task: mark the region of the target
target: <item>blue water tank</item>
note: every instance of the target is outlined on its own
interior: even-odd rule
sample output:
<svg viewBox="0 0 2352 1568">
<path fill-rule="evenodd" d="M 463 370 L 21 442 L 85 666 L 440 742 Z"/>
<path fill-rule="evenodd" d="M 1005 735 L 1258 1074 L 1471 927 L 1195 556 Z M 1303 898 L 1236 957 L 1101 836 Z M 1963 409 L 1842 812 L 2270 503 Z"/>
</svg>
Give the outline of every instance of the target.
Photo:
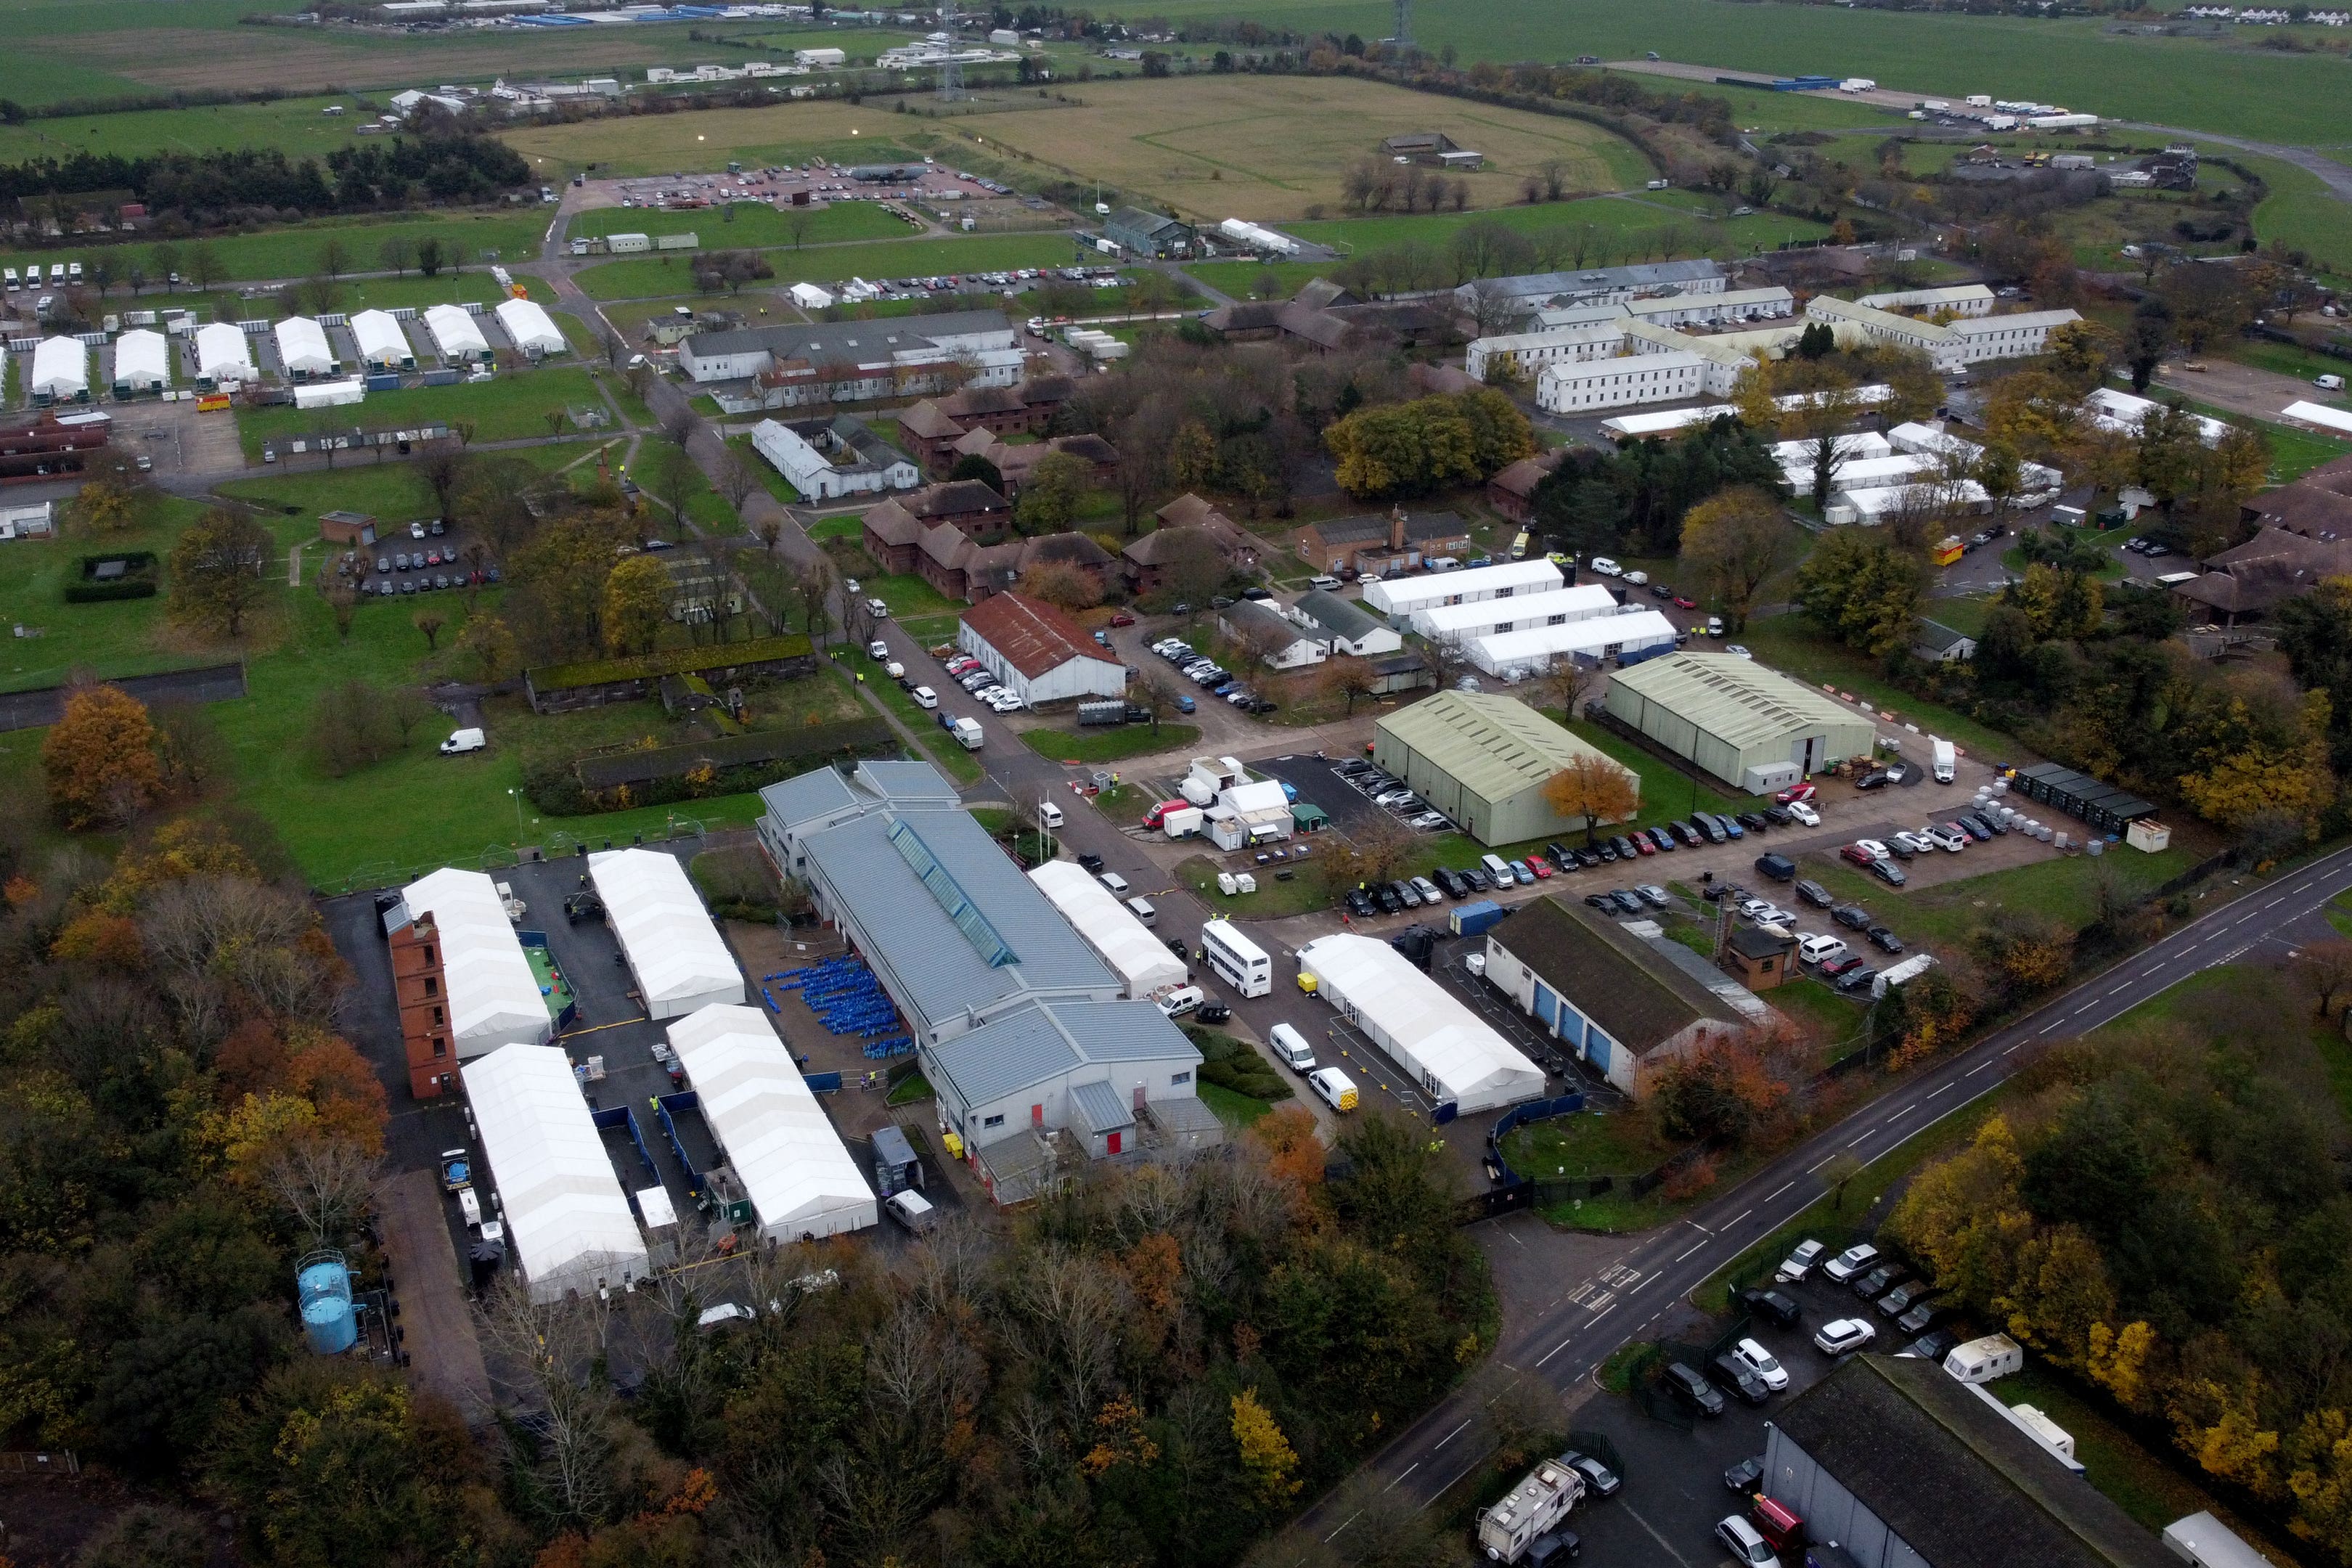
<svg viewBox="0 0 2352 1568">
<path fill-rule="evenodd" d="M 310 1255 L 298 1265 L 298 1295 L 304 1332 L 312 1351 L 321 1354 L 340 1354 L 352 1348 L 357 1337 L 357 1326 L 352 1300 L 349 1270 L 340 1253 L 328 1252 Z"/>
</svg>

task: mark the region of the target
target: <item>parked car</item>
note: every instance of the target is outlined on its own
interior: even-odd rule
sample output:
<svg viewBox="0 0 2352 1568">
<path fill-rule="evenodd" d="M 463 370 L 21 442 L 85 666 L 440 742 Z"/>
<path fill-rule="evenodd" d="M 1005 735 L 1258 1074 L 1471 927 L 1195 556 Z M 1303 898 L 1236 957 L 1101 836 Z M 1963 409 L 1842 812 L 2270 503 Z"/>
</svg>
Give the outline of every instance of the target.
<svg viewBox="0 0 2352 1568">
<path fill-rule="evenodd" d="M 1825 1353 L 1833 1356 L 1842 1356 L 1871 1343 L 1876 1338 L 1874 1325 L 1861 1320 L 1849 1318 L 1836 1320 L 1825 1325 L 1814 1337 L 1814 1345 Z"/>
<path fill-rule="evenodd" d="M 1728 1353 L 1766 1385 L 1768 1391 L 1778 1392 L 1787 1389 L 1790 1380 L 1788 1373 L 1765 1347 L 1753 1338 L 1742 1338 Z"/>
<path fill-rule="evenodd" d="M 1819 826 L 1822 819 L 1817 810 L 1806 803 L 1799 802 L 1790 804 L 1783 808 L 1795 824 L 1810 827 Z"/>
<path fill-rule="evenodd" d="M 1882 1257 L 1879 1249 L 1870 1243 L 1860 1243 L 1849 1247 L 1822 1266 L 1822 1270 L 1825 1277 L 1833 1282 L 1843 1284 L 1876 1266 Z"/>
<path fill-rule="evenodd" d="M 1813 801 L 1819 793 L 1816 785 L 1809 782 L 1802 782 L 1780 792 L 1774 796 L 1776 804 L 1784 805 Z"/>
<path fill-rule="evenodd" d="M 1819 967 L 1821 974 L 1825 978 L 1835 979 L 1862 965 L 1865 961 L 1859 955 L 1848 951 L 1822 962 Z"/>
<path fill-rule="evenodd" d="M 1361 889 L 1349 889 L 1345 895 L 1345 903 L 1350 914 L 1359 919 L 1370 918 L 1375 913 L 1376 906 L 1371 895 Z"/>
<path fill-rule="evenodd" d="M 1873 863 L 1869 869 L 1882 880 L 1891 886 L 1901 887 L 1906 883 L 1907 876 L 1901 868 L 1890 860 L 1881 860 Z"/>
<path fill-rule="evenodd" d="M 1740 1292 L 1740 1300 L 1750 1312 L 1784 1329 L 1792 1327 L 1801 1321 L 1801 1308 L 1794 1299 L 1778 1290 L 1751 1289 Z"/>
<path fill-rule="evenodd" d="M 1415 877 L 1410 879 L 1414 890 L 1419 895 L 1423 904 L 1433 906 L 1443 901 L 1443 896 L 1437 884 L 1423 877 Z"/>
<path fill-rule="evenodd" d="M 1525 857 L 1525 864 L 1538 880 L 1549 879 L 1554 873 L 1553 865 L 1541 855 L 1531 853 Z"/>
<path fill-rule="evenodd" d="M 1837 924 L 1857 931 L 1866 931 L 1873 922 L 1867 910 L 1856 905 L 1843 905 L 1833 908 L 1831 912 L 1831 919 Z"/>
<path fill-rule="evenodd" d="M 1716 1531 L 1718 1541 L 1738 1563 L 1751 1568 L 1775 1568 L 1781 1559 L 1751 1522 L 1742 1516 L 1733 1515 L 1719 1521 Z"/>
<path fill-rule="evenodd" d="M 1908 1270 L 1902 1265 L 1891 1262 L 1883 1262 L 1847 1282 L 1854 1294 L 1866 1300 L 1874 1300 L 1908 1277 Z"/>
<path fill-rule="evenodd" d="M 1402 879 L 1396 879 L 1388 884 L 1405 910 L 1420 908 L 1423 900 L 1417 889 L 1409 882 Z"/>
<path fill-rule="evenodd" d="M 1578 1471 L 1584 1478 L 1589 1494 L 1604 1498 L 1613 1495 L 1622 1486 L 1622 1479 L 1605 1464 L 1596 1458 L 1571 1449 L 1561 1452 L 1559 1461 Z"/>
<path fill-rule="evenodd" d="M 1780 1266 L 1775 1278 L 1781 1282 L 1800 1282 L 1808 1278 L 1817 1265 L 1825 1248 L 1822 1241 L 1808 1239 L 1797 1247 Z"/>
<path fill-rule="evenodd" d="M 1770 1391 L 1764 1381 L 1729 1352 L 1710 1358 L 1706 1370 L 1709 1380 L 1748 1405 L 1763 1405 L 1769 1398 Z"/>
<path fill-rule="evenodd" d="M 1741 1460 L 1723 1471 L 1724 1483 L 1728 1489 L 1736 1493 L 1753 1493 L 1760 1485 L 1764 1470 L 1764 1460 L 1760 1455 Z"/>
<path fill-rule="evenodd" d="M 1864 965 L 1848 970 L 1837 977 L 1834 983 L 1837 990 L 1843 994 L 1859 994 L 1868 991 L 1879 972 L 1871 966 Z"/>
<path fill-rule="evenodd" d="M 1960 1342 L 1958 1334 L 1950 1330 L 1939 1328 L 1932 1330 L 1911 1342 L 1903 1353 L 1939 1363 Z"/>
<path fill-rule="evenodd" d="M 1833 903 L 1832 896 L 1818 882 L 1809 879 L 1802 879 L 1794 883 L 1794 890 L 1802 900 L 1815 907 L 1827 908 Z"/>
<path fill-rule="evenodd" d="M 1888 953 L 1900 953 L 1905 951 L 1905 945 L 1897 935 L 1883 924 L 1874 923 L 1866 928 L 1866 936 L 1873 945 Z"/>
<path fill-rule="evenodd" d="M 1670 906 L 1670 897 L 1664 889 L 1655 884 L 1638 884 L 1633 890 L 1644 902 L 1656 909 L 1664 909 Z"/>
<path fill-rule="evenodd" d="M 1404 907 L 1402 900 L 1391 884 L 1377 884 L 1370 890 L 1381 913 L 1391 914 L 1401 912 Z"/>
<path fill-rule="evenodd" d="M 1675 1398 L 1697 1413 L 1711 1417 L 1722 1416 L 1727 1405 L 1721 1393 L 1702 1374 L 1684 1363 L 1669 1361 L 1662 1371 L 1662 1381 Z"/>
<path fill-rule="evenodd" d="M 1895 1286 L 1878 1301 L 1879 1310 L 1886 1315 L 1898 1318 L 1912 1307 L 1938 1293 L 1938 1288 L 1926 1279 L 1917 1279 Z"/>
</svg>

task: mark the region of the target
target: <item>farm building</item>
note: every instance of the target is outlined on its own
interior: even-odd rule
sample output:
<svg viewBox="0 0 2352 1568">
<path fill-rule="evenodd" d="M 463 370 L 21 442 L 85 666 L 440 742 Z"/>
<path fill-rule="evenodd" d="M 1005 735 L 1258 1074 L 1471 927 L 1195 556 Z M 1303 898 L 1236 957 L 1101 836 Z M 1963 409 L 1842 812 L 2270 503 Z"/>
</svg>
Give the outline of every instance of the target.
<svg viewBox="0 0 2352 1568">
<path fill-rule="evenodd" d="M 1363 587 L 1362 602 L 1367 608 L 1401 625 L 1419 611 L 1432 606 L 1462 604 L 1558 590 L 1564 581 L 1560 568 L 1549 559 L 1537 559 L 1502 563 L 1462 571 L 1369 582 Z"/>
<path fill-rule="evenodd" d="M 258 379 L 254 359 L 246 334 L 233 323 L 215 322 L 198 328 L 194 334 L 198 384 L 209 388 L 230 384 L 241 384 Z"/>
<path fill-rule="evenodd" d="M 1124 205 L 1109 215 L 1102 224 L 1105 237 L 1129 251 L 1147 258 L 1159 259 L 1189 255 L 1198 242 L 1195 228 L 1173 217 Z"/>
<path fill-rule="evenodd" d="M 1581 758 L 1607 758 L 1592 746 L 1514 697 L 1444 690 L 1379 718 L 1374 727 L 1373 759 L 1479 841 L 1490 845 L 1516 844 L 1584 830 L 1585 818 L 1562 816 L 1543 797 L 1543 787 L 1552 777 Z"/>
<path fill-rule="evenodd" d="M 1625 663 L 1675 647 L 1679 633 L 1661 611 L 1629 609 L 1629 613 L 1597 616 L 1470 637 L 1465 649 L 1472 663 L 1486 674 L 1511 683 L 1540 675 L 1571 659 L 1595 665 L 1612 658 Z"/>
<path fill-rule="evenodd" d="M 1912 647 L 1914 657 L 1928 662 L 1954 663 L 1972 659 L 1978 645 L 1974 637 L 1940 623 L 1924 619 L 1919 622 Z"/>
<path fill-rule="evenodd" d="M 499 301 L 493 310 L 500 325 L 517 349 L 534 359 L 567 353 L 569 344 L 543 308 L 530 300 L 509 298 Z"/>
<path fill-rule="evenodd" d="M 34 402 L 40 406 L 60 402 L 87 402 L 89 396 L 89 348 L 77 338 L 60 335 L 42 339 L 34 352 L 28 384 Z"/>
<path fill-rule="evenodd" d="M 958 628 L 958 647 L 987 666 L 997 679 L 1029 705 L 1087 697 L 1120 697 L 1126 689 L 1125 665 L 1112 653 L 1100 647 L 1061 609 L 1013 591 L 992 595 L 965 614 Z"/>
<path fill-rule="evenodd" d="M 671 1023 L 667 1035 L 714 1140 L 752 1206 L 761 1238 L 775 1244 L 814 1239 L 872 1226 L 879 1217 L 873 1187 L 808 1086 L 792 1055 L 759 1008 L 714 1004 Z"/>
<path fill-rule="evenodd" d="M 160 392 L 171 383 L 170 344 L 163 334 L 149 329 L 135 329 L 123 332 L 114 342 L 113 395 L 119 398 Z"/>
<path fill-rule="evenodd" d="M 1383 941 L 1346 933 L 1321 937 L 1297 949 L 1297 959 L 1302 984 L 1311 976 L 1315 991 L 1358 1027 L 1429 1100 L 1436 1121 L 1503 1108 L 1543 1094 L 1546 1075 L 1475 1013 Z"/>
<path fill-rule="evenodd" d="M 1601 584 L 1583 584 L 1465 602 L 1428 604 L 1413 611 L 1410 618 L 1412 629 L 1430 640 L 1479 637 L 1616 616 L 1621 605 L 1610 589 Z"/>
<path fill-rule="evenodd" d="M 1188 966 L 1121 900 L 1075 862 L 1056 859 L 1033 868 L 1028 875 L 1091 949 L 1121 977 L 1128 999 L 1148 1000 L 1187 981 Z"/>
<path fill-rule="evenodd" d="M 637 847 L 600 852 L 588 857 L 590 875 L 649 1016 L 656 1020 L 677 1016 L 716 1003 L 743 1003 L 746 990 L 740 969 L 709 916 L 681 862 L 673 855 Z"/>
<path fill-rule="evenodd" d="M 1629 1095 L 1644 1095 L 1658 1068 L 1693 1049 L 1744 1036 L 1776 1015 L 1736 980 L 1715 969 L 1705 957 L 1670 938 L 1639 936 L 1620 922 L 1555 896 L 1523 903 L 1486 936 L 1486 978 L 1574 1054 Z"/>
<path fill-rule="evenodd" d="M 425 313 L 426 328 L 445 362 L 487 362 L 491 352 L 472 314 L 456 305 L 437 304 L 428 308 Z"/>
<path fill-rule="evenodd" d="M 1870 720 L 1806 686 L 1736 655 L 1676 653 L 1650 660 L 1613 677 L 1606 700 L 1610 714 L 1678 756 L 1685 757 L 1745 795 L 1777 789 L 1845 759 L 1868 756 L 1874 733 Z"/>
<path fill-rule="evenodd" d="M 348 324 L 354 336 L 363 363 L 373 369 L 392 371 L 415 369 L 414 352 L 399 321 L 383 310 L 366 310 L 350 316 Z"/>
<path fill-rule="evenodd" d="M 1381 142 L 1381 154 L 1395 161 L 1456 171 L 1476 170 L 1484 166 L 1484 153 L 1461 147 L 1442 132 L 1417 132 L 1389 136 Z"/>
<path fill-rule="evenodd" d="M 425 1096 L 440 1092 L 434 1081 L 461 1063 L 510 1044 L 545 1045 L 554 1030 L 549 1004 L 489 875 L 444 868 L 404 888 L 399 904 L 384 916 L 413 1092 Z"/>
<path fill-rule="evenodd" d="M 462 1075 L 486 1165 L 493 1180 L 514 1263 L 534 1302 L 552 1302 L 571 1294 L 621 1289 L 648 1271 L 644 1238 L 564 1051 L 556 1046 L 509 1045 L 464 1067 Z"/>
<path fill-rule="evenodd" d="M 340 367 L 321 325 L 313 319 L 297 316 L 282 320 L 273 328 L 273 337 L 285 374 L 295 381 L 305 381 L 335 374 Z"/>
</svg>

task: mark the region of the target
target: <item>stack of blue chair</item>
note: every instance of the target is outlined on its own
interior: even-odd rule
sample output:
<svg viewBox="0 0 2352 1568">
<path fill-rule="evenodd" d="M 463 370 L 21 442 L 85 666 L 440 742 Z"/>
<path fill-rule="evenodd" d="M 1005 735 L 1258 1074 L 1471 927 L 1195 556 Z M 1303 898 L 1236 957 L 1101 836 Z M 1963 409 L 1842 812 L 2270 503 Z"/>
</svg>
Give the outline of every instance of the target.
<svg viewBox="0 0 2352 1568">
<path fill-rule="evenodd" d="M 899 1055 L 910 1053 L 915 1048 L 910 1036 L 900 1036 L 877 1041 L 862 1047 L 862 1054 L 869 1059 L 886 1060 Z"/>
<path fill-rule="evenodd" d="M 874 1038 L 887 1035 L 900 1028 L 896 1007 L 871 972 L 860 960 L 845 958 L 832 960 L 793 973 L 782 983 L 788 988 L 797 984 L 807 1005 L 831 1033 Z"/>
</svg>

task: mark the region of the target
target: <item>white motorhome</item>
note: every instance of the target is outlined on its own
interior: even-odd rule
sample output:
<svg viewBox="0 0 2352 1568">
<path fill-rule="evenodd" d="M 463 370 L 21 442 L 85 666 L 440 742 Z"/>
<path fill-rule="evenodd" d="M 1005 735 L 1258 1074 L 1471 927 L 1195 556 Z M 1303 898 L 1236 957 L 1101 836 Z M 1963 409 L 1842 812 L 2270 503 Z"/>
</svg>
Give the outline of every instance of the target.
<svg viewBox="0 0 2352 1568">
<path fill-rule="evenodd" d="M 1989 1382 L 2021 1370 L 2024 1356 L 2021 1346 L 2006 1334 L 1993 1334 L 1962 1343 L 1948 1352 L 1943 1364 L 1948 1373 L 1961 1383 L 1973 1384 Z"/>
<path fill-rule="evenodd" d="M 1583 1479 L 1575 1468 L 1556 1459 L 1542 1460 L 1502 1501 L 1477 1512 L 1476 1539 L 1484 1555 L 1492 1562 L 1507 1564 L 1517 1562 L 1536 1540 L 1557 1527 L 1584 1493 Z"/>
</svg>

